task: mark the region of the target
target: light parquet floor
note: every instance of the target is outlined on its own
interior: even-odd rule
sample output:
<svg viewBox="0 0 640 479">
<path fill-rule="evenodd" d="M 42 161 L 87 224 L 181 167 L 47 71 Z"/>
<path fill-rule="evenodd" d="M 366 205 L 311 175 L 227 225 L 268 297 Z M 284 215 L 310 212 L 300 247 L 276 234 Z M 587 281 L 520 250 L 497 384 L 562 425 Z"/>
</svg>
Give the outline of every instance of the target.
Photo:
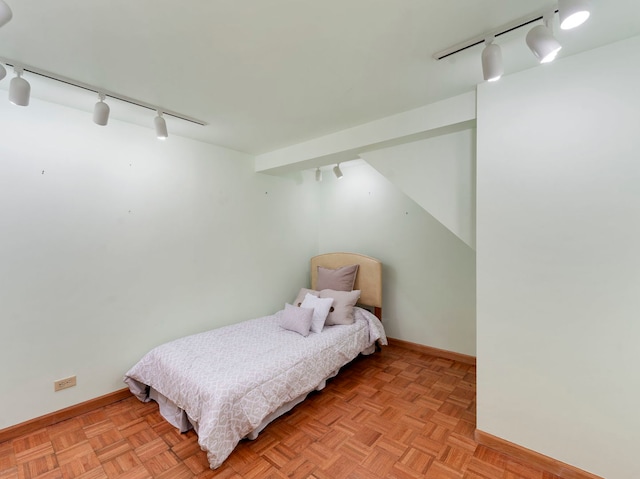
<svg viewBox="0 0 640 479">
<path fill-rule="evenodd" d="M 407 479 L 424 478 L 447 479 L 561 479 L 479 445 L 473 439 L 475 424 L 475 367 L 389 345 L 373 356 L 357 359 L 348 366 L 319 393 L 312 393 L 305 402 L 273 423 L 254 441 L 242 441 L 223 465 L 217 470 L 209 470 L 205 452 L 200 450 L 195 433 L 180 434 L 162 419 L 155 403 L 143 404 L 133 397 L 4 443 L 0 443 L 0 479 L 183 479 L 191 478 L 244 479 L 283 478 L 306 479 Z"/>
</svg>

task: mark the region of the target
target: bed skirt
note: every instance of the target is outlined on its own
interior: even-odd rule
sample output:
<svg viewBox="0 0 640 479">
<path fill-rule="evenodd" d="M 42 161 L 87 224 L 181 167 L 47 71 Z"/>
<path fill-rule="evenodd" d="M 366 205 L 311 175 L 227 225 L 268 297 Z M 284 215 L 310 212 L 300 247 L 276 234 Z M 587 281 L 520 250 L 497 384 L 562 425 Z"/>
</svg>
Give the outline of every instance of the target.
<svg viewBox="0 0 640 479">
<path fill-rule="evenodd" d="M 182 434 L 192 429 L 197 433 L 198 431 L 198 423 L 187 415 L 188 414 L 169 399 L 151 387 L 149 387 L 134 380 L 129 380 L 127 382 L 133 394 L 142 401 L 147 402 L 153 400 L 158 404 L 160 413 L 165 420 L 178 429 Z M 255 440 L 263 429 L 274 420 L 290 411 L 297 405 L 304 401 L 310 392 L 324 389 L 328 380 L 336 376 L 340 370 L 338 369 L 322 380 L 313 390 L 301 395 L 294 399 L 282 405 L 277 409 L 265 417 L 259 425 L 245 437 L 246 439 Z M 369 355 L 375 353 L 375 344 L 360 353 L 363 355 Z"/>
</svg>

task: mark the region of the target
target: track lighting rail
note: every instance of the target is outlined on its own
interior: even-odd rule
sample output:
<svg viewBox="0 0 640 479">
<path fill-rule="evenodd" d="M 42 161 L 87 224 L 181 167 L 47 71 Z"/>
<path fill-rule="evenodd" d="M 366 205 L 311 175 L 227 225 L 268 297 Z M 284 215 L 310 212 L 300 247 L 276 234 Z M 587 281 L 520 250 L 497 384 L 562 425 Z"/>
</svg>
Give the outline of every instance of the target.
<svg viewBox="0 0 640 479">
<path fill-rule="evenodd" d="M 487 37 L 498 37 L 505 34 L 526 26 L 543 19 L 546 14 L 553 12 L 553 14 L 558 13 L 558 9 L 552 10 L 548 10 L 538 11 L 526 16 L 504 25 L 493 31 L 484 33 L 443 50 L 435 53 L 432 57 L 437 60 L 441 60 L 455 54 L 465 50 L 484 43 Z"/>
<path fill-rule="evenodd" d="M 4 57 L 0 57 L 0 63 L 16 68 L 21 68 L 23 71 L 82 89 L 140 107 L 154 111 L 160 111 L 166 116 L 170 116 L 175 118 L 202 126 L 208 125 L 202 120 L 186 115 L 155 105 L 123 95 L 86 83 L 31 66 Z"/>
</svg>

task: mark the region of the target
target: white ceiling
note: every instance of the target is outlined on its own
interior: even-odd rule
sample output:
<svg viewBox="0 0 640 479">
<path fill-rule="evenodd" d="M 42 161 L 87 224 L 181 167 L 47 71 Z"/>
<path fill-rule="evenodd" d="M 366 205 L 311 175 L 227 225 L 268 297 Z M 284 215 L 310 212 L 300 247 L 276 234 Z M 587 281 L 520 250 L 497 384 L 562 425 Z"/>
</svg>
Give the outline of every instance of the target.
<svg viewBox="0 0 640 479">
<path fill-rule="evenodd" d="M 0 29 L 0 56 L 204 120 L 209 124 L 203 127 L 168 118 L 169 131 L 252 154 L 263 153 L 417 107 L 473 89 L 481 80 L 480 45 L 441 61 L 433 60 L 433 53 L 542 9 L 555 7 L 556 1 L 505 0 L 26 0 L 5 0 L 13 10 L 13 20 Z M 556 35 L 565 47 L 558 58 L 640 34 L 640 0 L 593 0 L 592 17 L 581 28 L 565 33 L 556 28 Z M 32 86 L 32 96 L 91 111 L 96 95 L 26 74 Z M 527 27 L 500 37 L 506 73 L 536 67 L 536 62 L 524 43 Z M 111 100 L 112 117 L 151 127 L 154 113 Z M 7 90 L 10 72 L 0 85 Z"/>
</svg>

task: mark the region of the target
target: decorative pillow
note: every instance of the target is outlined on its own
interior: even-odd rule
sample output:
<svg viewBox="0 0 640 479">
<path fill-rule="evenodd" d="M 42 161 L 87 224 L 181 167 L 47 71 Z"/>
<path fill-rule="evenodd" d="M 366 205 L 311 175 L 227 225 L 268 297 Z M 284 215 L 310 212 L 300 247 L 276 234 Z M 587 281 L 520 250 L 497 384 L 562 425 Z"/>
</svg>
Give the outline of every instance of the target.
<svg viewBox="0 0 640 479">
<path fill-rule="evenodd" d="M 312 294 L 314 296 L 319 297 L 319 291 L 317 291 L 305 288 L 301 288 L 296 298 L 293 303 L 293 306 L 301 306 L 301 305 L 304 300 L 306 293 Z"/>
<path fill-rule="evenodd" d="M 293 306 L 289 304 L 286 304 L 281 318 L 280 325 L 284 329 L 296 332 L 306 337 L 309 333 L 311 327 L 314 310 L 312 309 Z"/>
<path fill-rule="evenodd" d="M 307 293 L 303 302 L 302 303 L 301 308 L 313 308 L 313 316 L 311 326 L 311 332 L 320 333 L 323 328 L 333 302 L 333 298 L 320 298 Z"/>
<path fill-rule="evenodd" d="M 348 292 L 342 291 L 337 291 L 329 289 L 320 291 L 320 298 L 333 298 L 333 305 L 325 323 L 326 325 L 353 324 L 354 318 L 353 308 L 360 297 L 361 292 L 360 290 L 356 290 Z"/>
<path fill-rule="evenodd" d="M 329 289 L 339 291 L 352 291 L 357 273 L 359 265 L 354 265 L 346 266 L 336 269 L 330 269 L 317 266 L 317 279 L 316 286 L 318 290 Z"/>
</svg>

